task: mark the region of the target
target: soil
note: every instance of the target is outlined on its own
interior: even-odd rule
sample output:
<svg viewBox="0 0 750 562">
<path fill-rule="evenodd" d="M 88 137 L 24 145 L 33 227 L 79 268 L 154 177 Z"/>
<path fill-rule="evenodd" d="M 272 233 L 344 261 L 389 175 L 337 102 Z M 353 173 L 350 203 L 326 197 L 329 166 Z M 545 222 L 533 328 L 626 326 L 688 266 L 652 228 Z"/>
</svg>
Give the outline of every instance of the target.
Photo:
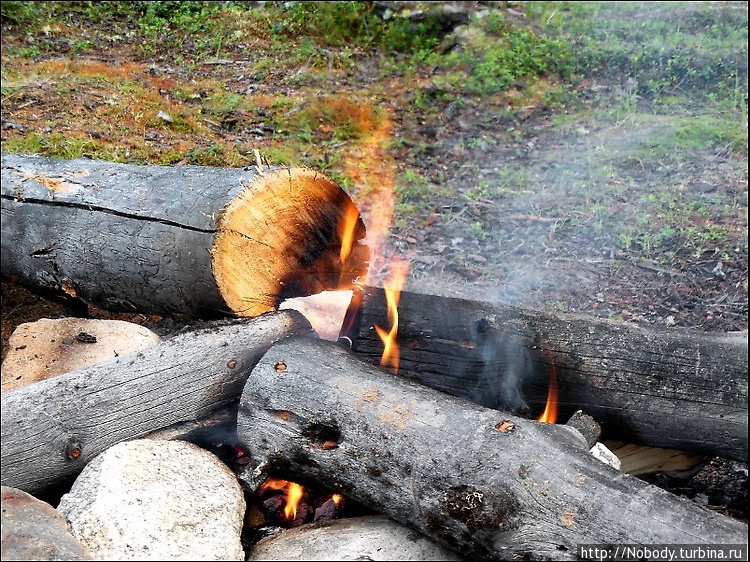
<svg viewBox="0 0 750 562">
<path fill-rule="evenodd" d="M 621 84 L 582 84 L 576 105 L 563 110 L 540 103 L 508 112 L 507 98 L 484 99 L 465 97 L 444 104 L 438 88 L 426 103 L 415 98 L 416 84 L 430 83 L 427 71 L 402 84 L 395 78 L 381 79 L 379 58 L 358 57 L 357 64 L 324 78 L 314 75 L 292 81 L 288 67 L 269 72 L 260 84 L 233 64 L 179 66 L 168 56 L 145 59 L 132 42 L 98 44 L 96 52 L 70 53 L 64 41 L 48 58 L 60 61 L 89 58 L 113 67 L 129 65 L 141 73 L 183 83 L 211 79 L 222 81 L 232 92 L 259 91 L 269 96 L 297 89 L 302 96 L 328 91 L 365 93 L 379 87 L 373 99 L 391 112 L 389 153 L 381 160 L 391 168 L 379 171 L 392 180 L 406 170 L 422 179 L 418 189 L 400 195 L 413 206 L 397 207 L 387 251 L 412 260 L 407 290 L 510 303 L 532 308 L 580 313 L 669 329 L 673 326 L 720 332 L 748 330 L 747 155 L 718 148 L 696 150 L 687 157 L 637 159 L 629 147 L 656 137 L 668 126 L 669 114 L 648 122 L 600 118 L 598 110 L 618 102 Z M 19 97 L 3 97 L 3 141 L 33 130 L 41 133 L 52 119 L 66 131 L 90 129 L 90 114 L 77 112 L 87 101 L 73 90 L 63 98 L 55 88 L 40 84 Z M 660 475 L 648 477 L 655 484 L 747 521 L 747 464 L 716 459 L 687 481 Z M 71 314 L 63 305 L 41 298 L 3 278 L 2 287 L 2 333 L 4 358 L 10 333 L 19 323 Z M 662 214 L 640 215 L 646 201 L 668 197 L 724 210 L 722 215 L 685 214 L 680 232 L 705 231 L 710 220 L 725 226 L 722 238 L 699 247 L 686 235 L 656 236 L 670 225 Z M 182 326 L 174 319 L 110 313 L 90 306 L 91 317 L 133 320 L 166 336 Z M 257 122 L 240 117 L 231 129 L 217 133 L 236 142 L 258 143 Z M 352 194 L 366 217 L 380 202 L 368 200 L 368 191 L 353 185 Z M 3 47 L 23 39 L 16 30 L 3 28 Z M 654 100 L 639 99 L 639 114 L 655 114 Z M 623 244 L 623 235 L 636 234 L 642 245 Z M 174 143 L 185 141 L 184 134 L 174 133 Z M 234 53 L 243 60 L 251 55 L 245 51 Z M 97 96 L 108 96 L 104 82 Z M 640 230 L 624 228 L 637 223 Z M 606 177 L 599 174 L 607 163 Z"/>
</svg>

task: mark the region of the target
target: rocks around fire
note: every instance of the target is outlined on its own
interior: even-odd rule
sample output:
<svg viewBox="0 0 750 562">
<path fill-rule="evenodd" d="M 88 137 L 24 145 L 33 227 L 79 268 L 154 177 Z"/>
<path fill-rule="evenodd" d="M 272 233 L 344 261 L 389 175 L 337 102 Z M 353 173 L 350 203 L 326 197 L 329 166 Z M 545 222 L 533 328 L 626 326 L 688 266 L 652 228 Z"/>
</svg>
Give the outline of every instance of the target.
<svg viewBox="0 0 750 562">
<path fill-rule="evenodd" d="M 58 509 L 67 519 L 73 533 L 97 559 L 138 559 L 166 560 L 177 559 L 208 560 L 244 560 L 244 553 L 240 539 L 246 505 L 242 490 L 234 474 L 215 455 L 188 442 L 143 439 L 119 443 L 95 458 L 78 477 L 69 493 L 62 497 Z"/>
<path fill-rule="evenodd" d="M 102 320 L 75 318 L 45 319 L 19 325 L 9 339 L 9 352 L 2 365 L 2 392 L 67 372 L 112 360 L 147 348 L 159 343 L 161 339 L 157 334 L 147 328 L 134 323 L 117 320 Z"/>
<path fill-rule="evenodd" d="M 275 560 L 406 560 L 459 561 L 465 559 L 445 548 L 423 535 L 381 515 L 364 516 L 340 519 L 319 523 L 310 524 L 282 531 L 261 540 L 254 545 L 248 556 L 248 561 Z"/>
<path fill-rule="evenodd" d="M 94 559 L 86 548 L 69 531 L 65 518 L 49 504 L 38 499 L 16 488 L 2 486 L 2 543 L 1 554 L 2 560 L 90 560 Z"/>
</svg>

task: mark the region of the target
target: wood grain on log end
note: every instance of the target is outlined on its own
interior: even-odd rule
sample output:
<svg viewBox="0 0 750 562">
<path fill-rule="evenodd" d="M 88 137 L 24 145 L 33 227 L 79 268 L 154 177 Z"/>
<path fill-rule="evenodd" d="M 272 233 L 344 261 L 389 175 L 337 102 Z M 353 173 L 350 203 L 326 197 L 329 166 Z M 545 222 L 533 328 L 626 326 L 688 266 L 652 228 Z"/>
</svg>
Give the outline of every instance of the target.
<svg viewBox="0 0 750 562">
<path fill-rule="evenodd" d="M 361 243 L 366 231 L 356 206 L 342 189 L 321 173 L 305 168 L 270 170 L 251 183 L 225 208 L 212 249 L 212 267 L 217 286 L 227 305 L 239 316 L 254 316 L 276 309 L 283 298 L 312 295 L 325 290 L 350 289 L 356 279 L 366 273 L 369 256 L 369 249 Z M 348 253 L 345 232 L 353 228 L 353 238 Z M 342 244 L 346 256 L 342 259 Z"/>
</svg>

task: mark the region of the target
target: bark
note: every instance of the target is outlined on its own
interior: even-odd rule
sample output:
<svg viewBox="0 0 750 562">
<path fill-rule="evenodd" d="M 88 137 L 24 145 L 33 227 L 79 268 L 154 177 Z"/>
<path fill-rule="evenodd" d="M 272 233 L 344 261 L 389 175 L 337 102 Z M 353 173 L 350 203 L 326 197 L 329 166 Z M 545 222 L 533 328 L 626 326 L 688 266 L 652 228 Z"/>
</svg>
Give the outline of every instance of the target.
<svg viewBox="0 0 750 562">
<path fill-rule="evenodd" d="M 702 544 L 745 543 L 748 526 L 683 499 L 635 478 L 623 474 L 592 457 L 582 436 L 570 426 L 546 424 L 506 414 L 451 396 L 368 365 L 336 343 L 295 336 L 273 346 L 255 366 L 243 392 L 238 415 L 238 436 L 253 458 L 246 481 L 254 485 L 265 473 L 287 475 L 301 483 L 315 481 L 416 529 L 470 559 L 576 559 L 576 546 L 585 543 L 698 543 Z"/>
<path fill-rule="evenodd" d="M 102 364 L 75 371 L 2 393 L 2 484 L 35 493 L 75 476 L 98 454 L 116 443 L 141 437 L 166 428 L 179 427 L 178 433 L 188 433 L 187 424 L 200 429 L 200 420 L 215 414 L 237 402 L 251 369 L 274 342 L 290 334 L 310 331 L 309 323 L 296 311 L 282 311 L 244 320 L 222 321 L 210 327 L 178 335 L 149 349 Z"/>
<path fill-rule="evenodd" d="M 404 292 L 400 296 L 397 340 L 400 350 L 399 375 L 451 394 L 490 407 L 536 417 L 544 411 L 551 376 L 556 374 L 560 418 L 567 419 L 578 409 L 592 416 L 603 428 L 602 438 L 713 455 L 746 462 L 748 457 L 747 333 L 706 333 L 688 329 L 647 327 L 581 315 L 557 314 L 507 305 Z M 357 354 L 366 362 L 379 363 L 384 347 L 372 326 L 390 327 L 383 290 L 367 287 L 359 303 L 354 303 L 344 324 Z"/>
<path fill-rule="evenodd" d="M 321 173 L 302 168 L 217 168 L 193 166 L 138 166 L 83 159 L 65 160 L 17 154 L 2 154 L 2 274 L 49 296 L 90 304 L 114 311 L 128 311 L 193 317 L 252 316 L 275 309 L 283 298 L 312 294 L 327 289 L 345 288 L 366 271 L 368 249 L 359 243 L 366 233 L 358 211 L 347 194 Z M 350 247 L 344 230 L 352 231 L 351 251 L 342 257 L 342 248 Z"/>
</svg>

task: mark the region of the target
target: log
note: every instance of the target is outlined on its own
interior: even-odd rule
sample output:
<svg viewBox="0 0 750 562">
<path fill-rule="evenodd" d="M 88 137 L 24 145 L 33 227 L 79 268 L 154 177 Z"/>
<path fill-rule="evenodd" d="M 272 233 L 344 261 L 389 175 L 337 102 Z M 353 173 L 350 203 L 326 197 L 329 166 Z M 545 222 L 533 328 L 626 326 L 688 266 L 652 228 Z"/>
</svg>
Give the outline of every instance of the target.
<svg viewBox="0 0 750 562">
<path fill-rule="evenodd" d="M 577 410 L 582 410 L 602 425 L 602 438 L 711 455 L 748 462 L 748 383 L 747 333 L 706 333 L 688 329 L 648 327 L 581 315 L 557 314 L 508 305 L 404 292 L 400 296 L 397 341 L 401 352 L 398 375 L 488 407 L 536 417 L 545 409 L 550 377 L 556 374 L 560 418 L 567 419 Z M 384 348 L 373 327 L 390 328 L 383 289 L 365 287 L 358 303 L 353 303 L 345 322 L 355 352 L 366 362 L 378 364 Z"/>
<path fill-rule="evenodd" d="M 19 488 L 29 493 L 37 493 L 76 476 L 92 458 L 114 444 L 188 422 L 199 427 L 199 421 L 237 402 L 252 367 L 274 342 L 290 334 L 310 331 L 309 323 L 297 311 L 281 311 L 243 320 L 218 321 L 209 327 L 177 335 L 151 348 L 98 365 L 74 371 L 2 393 L 2 485 Z"/>
<path fill-rule="evenodd" d="M 194 166 L 139 166 L 84 159 L 65 160 L 20 154 L 2 154 L 2 275 L 48 296 L 96 305 L 107 310 L 204 318 L 231 316 L 254 316 L 277 308 L 283 298 L 313 294 L 327 289 L 348 288 L 357 277 L 365 274 L 369 251 L 360 241 L 365 235 L 365 227 L 353 202 L 335 183 L 317 171 L 303 168 L 221 168 Z"/>
<path fill-rule="evenodd" d="M 588 543 L 734 544 L 747 542 L 747 525 L 683 499 L 636 478 L 623 474 L 593 457 L 580 433 L 569 426 L 548 424 L 513 416 L 466 401 L 373 367 L 336 343 L 305 337 L 292 337 L 274 345 L 255 366 L 243 390 L 238 415 L 238 436 L 252 458 L 245 481 L 253 485 L 268 473 L 304 483 L 314 482 L 334 490 L 423 533 L 471 560 L 576 559 L 576 545 Z"/>
</svg>

